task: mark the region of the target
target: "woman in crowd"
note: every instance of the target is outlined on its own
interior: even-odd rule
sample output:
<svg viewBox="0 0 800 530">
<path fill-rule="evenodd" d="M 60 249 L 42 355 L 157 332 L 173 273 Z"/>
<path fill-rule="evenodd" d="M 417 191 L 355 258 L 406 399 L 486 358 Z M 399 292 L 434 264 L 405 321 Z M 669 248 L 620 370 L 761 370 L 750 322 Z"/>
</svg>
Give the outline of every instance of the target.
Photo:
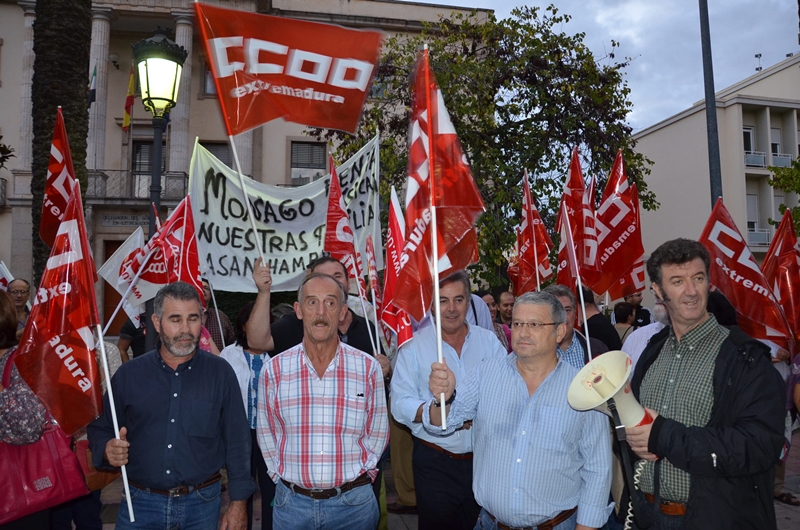
<svg viewBox="0 0 800 530">
<path fill-rule="evenodd" d="M 505 349 L 509 352 L 511 352 L 511 333 L 509 327 L 497 321 L 498 306 L 493 296 L 489 291 L 481 290 L 474 293 L 478 296 L 482 298 L 489 308 L 494 326 L 494 330 L 497 337 Z"/>
</svg>

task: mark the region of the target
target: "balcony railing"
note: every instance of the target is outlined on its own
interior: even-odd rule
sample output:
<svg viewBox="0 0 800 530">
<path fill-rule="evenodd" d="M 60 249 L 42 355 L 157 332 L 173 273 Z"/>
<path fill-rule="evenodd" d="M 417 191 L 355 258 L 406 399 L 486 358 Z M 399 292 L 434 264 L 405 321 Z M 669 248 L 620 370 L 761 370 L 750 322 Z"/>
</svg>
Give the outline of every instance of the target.
<svg viewBox="0 0 800 530">
<path fill-rule="evenodd" d="M 766 168 L 766 152 L 750 151 L 745 151 L 744 155 L 745 161 L 745 165 L 749 167 L 757 167 Z"/>
<path fill-rule="evenodd" d="M 771 242 L 772 236 L 770 229 L 754 229 L 750 228 L 752 229 L 748 229 L 748 244 L 751 246 L 769 246 Z"/>
<path fill-rule="evenodd" d="M 100 199 L 149 199 L 151 174 L 122 170 L 95 170 L 89 172 L 87 194 L 87 198 Z M 162 175 L 162 187 L 161 198 L 168 200 L 180 200 L 187 195 L 188 177 L 185 173 L 171 173 Z"/>
<path fill-rule="evenodd" d="M 794 158 L 794 156 L 790 154 L 785 154 L 781 153 L 777 154 L 773 153 L 772 158 L 772 165 L 778 167 L 790 167 Z"/>
</svg>

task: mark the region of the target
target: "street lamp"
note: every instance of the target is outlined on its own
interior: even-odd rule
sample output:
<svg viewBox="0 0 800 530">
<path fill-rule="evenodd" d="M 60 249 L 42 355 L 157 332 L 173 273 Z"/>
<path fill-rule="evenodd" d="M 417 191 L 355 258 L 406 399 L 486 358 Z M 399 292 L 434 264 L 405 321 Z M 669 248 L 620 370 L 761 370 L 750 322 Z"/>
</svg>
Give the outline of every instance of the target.
<svg viewBox="0 0 800 530">
<path fill-rule="evenodd" d="M 149 208 L 149 237 L 152 238 L 156 231 L 156 212 L 160 207 L 162 144 L 163 132 L 166 125 L 165 115 L 176 103 L 183 66 L 188 54 L 186 50 L 168 38 L 168 30 L 158 27 L 153 36 L 132 45 L 134 58 L 139 78 L 142 100 L 145 107 L 154 116 L 152 121 L 154 136 L 150 197 L 153 207 Z M 155 348 L 155 330 L 152 322 L 153 300 L 147 302 L 146 322 L 147 326 L 146 343 L 147 352 Z"/>
</svg>

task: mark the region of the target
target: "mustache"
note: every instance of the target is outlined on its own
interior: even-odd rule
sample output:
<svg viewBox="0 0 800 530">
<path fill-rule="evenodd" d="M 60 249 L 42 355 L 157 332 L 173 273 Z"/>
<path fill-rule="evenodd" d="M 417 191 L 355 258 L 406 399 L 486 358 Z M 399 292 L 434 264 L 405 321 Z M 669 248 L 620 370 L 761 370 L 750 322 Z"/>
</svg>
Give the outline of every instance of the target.
<svg viewBox="0 0 800 530">
<path fill-rule="evenodd" d="M 312 326 L 319 325 L 317 324 L 322 324 L 328 326 L 330 326 L 330 322 L 326 318 L 322 317 L 316 317 L 311 323 Z"/>
</svg>

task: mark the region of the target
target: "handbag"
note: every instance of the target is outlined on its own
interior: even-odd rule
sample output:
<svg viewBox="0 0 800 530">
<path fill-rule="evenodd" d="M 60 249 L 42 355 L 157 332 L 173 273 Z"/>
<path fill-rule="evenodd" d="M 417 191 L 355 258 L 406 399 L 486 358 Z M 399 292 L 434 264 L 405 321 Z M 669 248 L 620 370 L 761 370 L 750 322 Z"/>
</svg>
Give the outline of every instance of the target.
<svg viewBox="0 0 800 530">
<path fill-rule="evenodd" d="M 101 490 L 122 475 L 120 471 L 97 470 L 92 464 L 92 453 L 87 440 L 83 439 L 75 442 L 75 454 L 76 454 L 84 475 L 86 483 L 90 491 L 94 491 Z"/>
<path fill-rule="evenodd" d="M 71 447 L 71 440 L 48 414 L 45 429 L 40 439 L 35 443 L 23 445 L 0 444 L 0 525 L 22 517 L 76 498 L 89 493 L 79 462 Z M 2 383 L 6 388 L 10 382 L 11 370 L 16 352 L 15 350 L 8 358 L 3 374 Z"/>
</svg>

